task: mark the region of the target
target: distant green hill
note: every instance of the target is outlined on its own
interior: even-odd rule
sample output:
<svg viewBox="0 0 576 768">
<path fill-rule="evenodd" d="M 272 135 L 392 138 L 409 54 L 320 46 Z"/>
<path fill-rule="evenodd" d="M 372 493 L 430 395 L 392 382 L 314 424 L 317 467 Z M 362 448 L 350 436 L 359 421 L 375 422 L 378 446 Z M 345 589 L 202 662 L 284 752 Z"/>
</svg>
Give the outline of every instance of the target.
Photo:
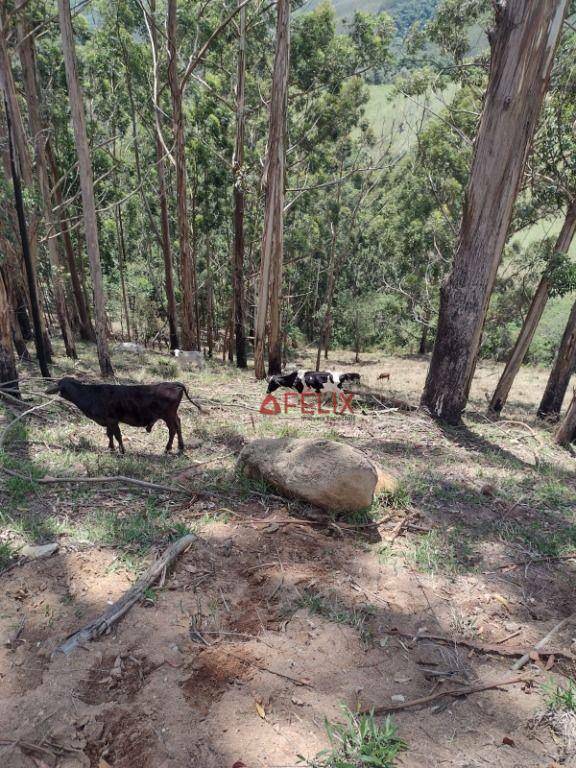
<svg viewBox="0 0 576 768">
<path fill-rule="evenodd" d="M 426 20 L 432 16 L 440 0 L 331 0 L 338 18 L 343 20 L 352 18 L 356 11 L 363 11 L 373 13 L 387 11 L 394 19 L 400 32 L 405 31 L 416 20 Z M 310 0 L 302 9 L 303 11 L 310 10 L 317 6 L 322 0 Z"/>
</svg>

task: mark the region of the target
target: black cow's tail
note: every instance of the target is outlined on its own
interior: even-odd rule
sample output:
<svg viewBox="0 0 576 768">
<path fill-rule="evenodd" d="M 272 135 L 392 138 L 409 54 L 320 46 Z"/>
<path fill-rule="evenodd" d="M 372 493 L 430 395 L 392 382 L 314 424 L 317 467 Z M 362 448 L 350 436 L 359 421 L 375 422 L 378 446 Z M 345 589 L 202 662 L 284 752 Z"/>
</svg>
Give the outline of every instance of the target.
<svg viewBox="0 0 576 768">
<path fill-rule="evenodd" d="M 191 398 L 185 385 L 181 383 L 184 393 L 189 401 L 202 413 L 208 413 L 209 411 L 200 404 L 193 399 Z"/>
</svg>

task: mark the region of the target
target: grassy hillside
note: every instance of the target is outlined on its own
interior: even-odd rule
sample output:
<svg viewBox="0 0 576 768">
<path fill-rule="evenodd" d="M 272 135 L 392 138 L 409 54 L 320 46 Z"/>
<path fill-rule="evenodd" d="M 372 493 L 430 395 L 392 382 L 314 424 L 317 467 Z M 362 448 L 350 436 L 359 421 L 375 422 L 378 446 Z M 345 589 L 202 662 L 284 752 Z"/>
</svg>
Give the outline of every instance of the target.
<svg viewBox="0 0 576 768">
<path fill-rule="evenodd" d="M 365 116 L 370 123 L 377 137 L 388 137 L 393 134 L 393 148 L 399 151 L 407 150 L 415 140 L 417 131 L 422 124 L 438 113 L 454 94 L 455 86 L 450 86 L 444 93 L 439 95 L 435 94 L 416 98 L 395 95 L 393 86 L 389 84 L 369 85 L 370 99 L 365 109 Z"/>
<path fill-rule="evenodd" d="M 342 20 L 351 19 L 356 11 L 361 11 L 373 13 L 384 11 L 388 12 L 395 20 L 400 31 L 405 30 L 416 20 L 429 18 L 438 4 L 438 0 L 331 0 L 338 18 Z M 304 12 L 310 10 L 320 4 L 323 0 L 310 0 L 303 7 Z"/>
</svg>

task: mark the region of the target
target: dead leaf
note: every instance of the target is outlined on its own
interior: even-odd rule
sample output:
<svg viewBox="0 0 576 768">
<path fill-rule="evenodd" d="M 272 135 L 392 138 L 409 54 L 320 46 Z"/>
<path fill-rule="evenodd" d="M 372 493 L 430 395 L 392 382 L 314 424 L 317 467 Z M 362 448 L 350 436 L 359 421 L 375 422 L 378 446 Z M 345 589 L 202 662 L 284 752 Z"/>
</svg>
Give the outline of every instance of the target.
<svg viewBox="0 0 576 768">
<path fill-rule="evenodd" d="M 246 764 L 241 761 L 236 761 L 232 766 L 232 768 L 247 768 Z"/>
<path fill-rule="evenodd" d="M 529 652 L 529 657 L 532 661 L 536 662 L 540 661 L 540 656 L 537 651 L 533 650 Z"/>
<path fill-rule="evenodd" d="M 507 599 L 502 595 L 498 593 L 494 593 L 493 598 L 499 602 L 508 612 L 512 612 L 511 611 L 510 605 Z"/>
<path fill-rule="evenodd" d="M 513 739 L 512 738 L 508 736 L 504 736 L 502 740 L 502 744 L 505 745 L 512 747 L 515 747 L 515 743 Z"/>
<path fill-rule="evenodd" d="M 256 701 L 255 706 L 257 713 L 261 718 L 265 720 L 266 718 L 266 714 L 264 708 L 260 702 Z"/>
<path fill-rule="evenodd" d="M 555 658 L 553 653 L 548 658 L 548 659 L 545 666 L 545 670 L 548 671 L 552 668 L 555 662 Z"/>
<path fill-rule="evenodd" d="M 100 758 L 98 765 L 98 768 L 112 768 L 110 764 L 103 758 Z"/>
<path fill-rule="evenodd" d="M 50 767 L 46 762 L 39 758 L 32 756 L 32 759 L 37 767 L 38 768 L 50 768 Z"/>
</svg>

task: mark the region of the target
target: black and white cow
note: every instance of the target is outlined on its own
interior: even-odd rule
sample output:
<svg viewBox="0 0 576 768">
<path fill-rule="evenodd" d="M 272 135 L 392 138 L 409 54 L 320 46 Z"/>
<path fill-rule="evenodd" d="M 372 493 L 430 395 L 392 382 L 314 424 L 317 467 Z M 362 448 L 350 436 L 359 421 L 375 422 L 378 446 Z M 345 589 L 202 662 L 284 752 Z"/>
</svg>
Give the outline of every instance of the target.
<svg viewBox="0 0 576 768">
<path fill-rule="evenodd" d="M 300 371 L 296 370 L 288 374 L 269 376 L 267 392 L 269 394 L 281 387 L 292 389 L 300 393 L 306 393 L 313 392 L 326 394 L 342 392 L 345 382 L 360 382 L 360 374 L 356 373 L 344 373 L 332 371 Z"/>
</svg>

